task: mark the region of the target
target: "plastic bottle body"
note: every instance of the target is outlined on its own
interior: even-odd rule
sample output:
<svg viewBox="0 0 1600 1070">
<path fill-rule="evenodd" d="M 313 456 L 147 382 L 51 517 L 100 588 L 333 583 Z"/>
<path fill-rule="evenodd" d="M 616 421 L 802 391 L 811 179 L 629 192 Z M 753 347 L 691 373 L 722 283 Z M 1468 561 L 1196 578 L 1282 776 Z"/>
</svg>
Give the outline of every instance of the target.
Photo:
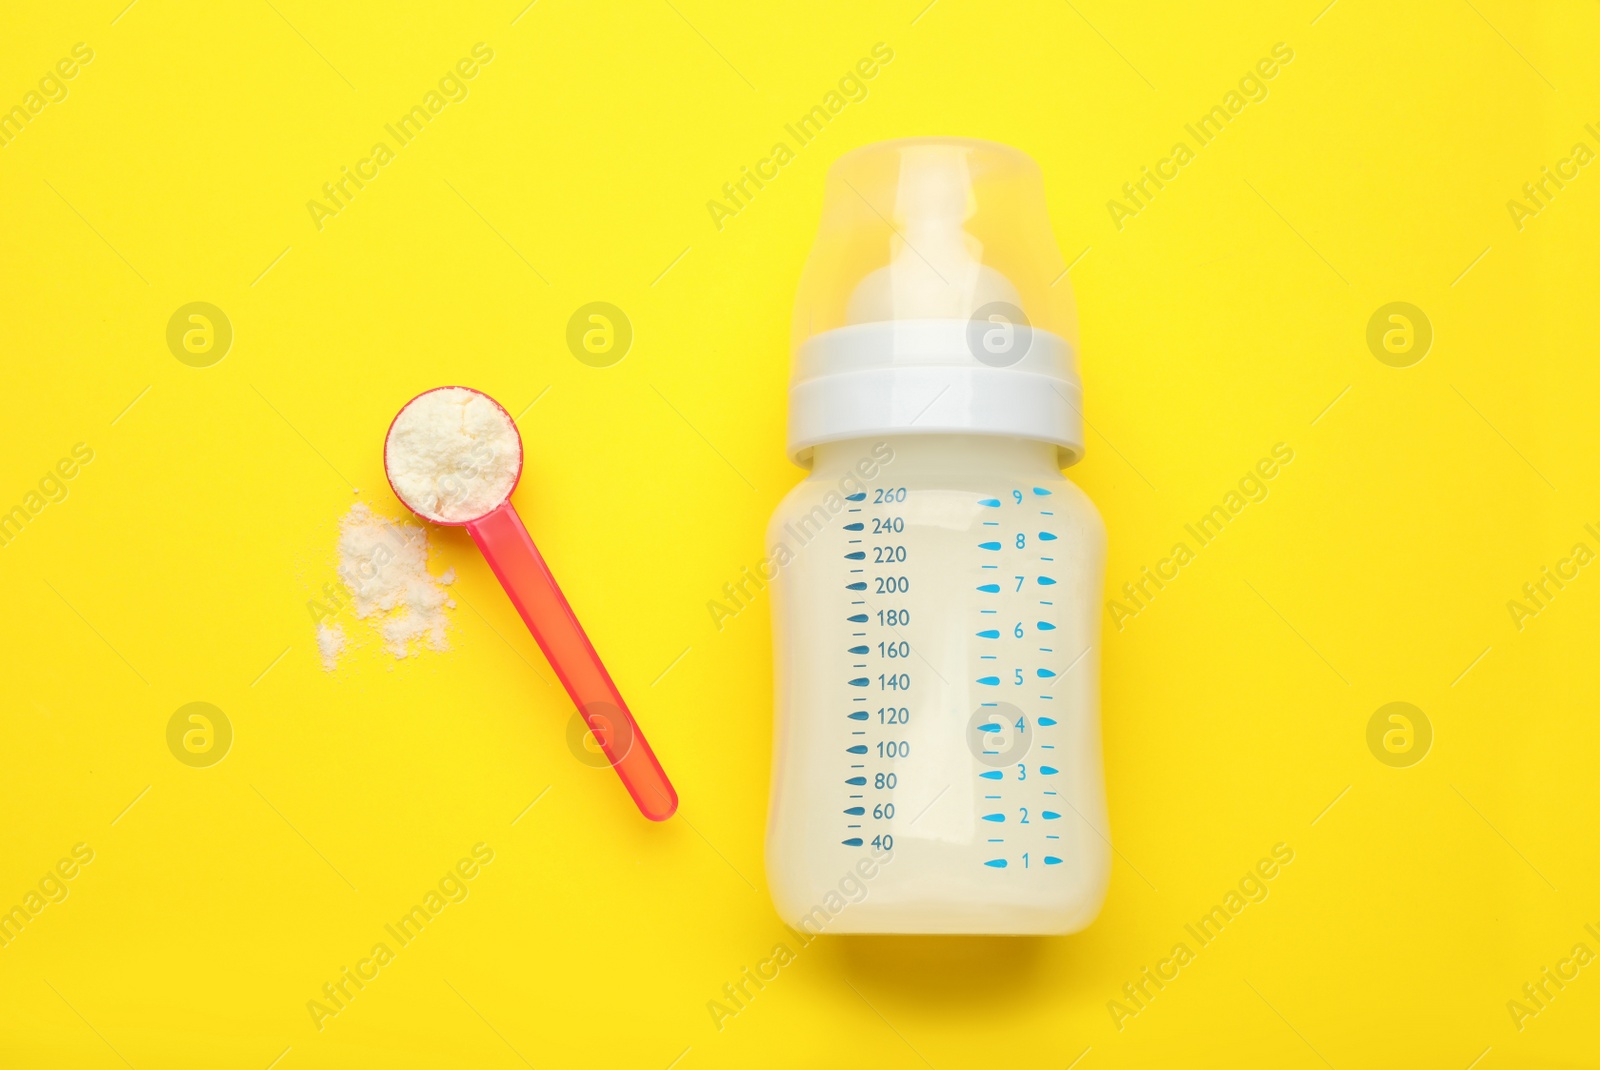
<svg viewBox="0 0 1600 1070">
<path fill-rule="evenodd" d="M 1099 730 L 1099 603 L 1106 554 L 1104 526 L 1089 499 L 1059 472 L 1054 445 L 997 436 L 893 435 L 818 445 L 812 473 L 777 508 L 768 535 L 778 570 L 772 581 L 776 687 L 773 777 L 767 841 L 767 877 L 781 917 L 809 932 L 1054 934 L 1075 931 L 1092 921 L 1105 895 L 1110 866 Z"/>
</svg>

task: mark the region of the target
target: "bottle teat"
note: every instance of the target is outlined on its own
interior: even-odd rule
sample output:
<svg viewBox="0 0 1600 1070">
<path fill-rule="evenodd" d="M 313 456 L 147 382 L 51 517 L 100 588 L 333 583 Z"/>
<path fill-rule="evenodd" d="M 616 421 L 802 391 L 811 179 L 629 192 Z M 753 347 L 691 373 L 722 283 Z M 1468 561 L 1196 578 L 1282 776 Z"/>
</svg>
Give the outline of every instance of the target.
<svg viewBox="0 0 1600 1070">
<path fill-rule="evenodd" d="M 890 262 L 863 278 L 852 293 L 846 315 L 848 324 L 908 319 L 966 319 L 986 303 L 1002 301 L 1019 306 L 1021 298 L 1016 288 L 998 271 L 982 263 L 983 243 L 964 228 L 977 211 L 966 154 L 958 145 L 918 143 L 906 146 L 900 153 L 901 166 L 894 198 Z"/>
</svg>

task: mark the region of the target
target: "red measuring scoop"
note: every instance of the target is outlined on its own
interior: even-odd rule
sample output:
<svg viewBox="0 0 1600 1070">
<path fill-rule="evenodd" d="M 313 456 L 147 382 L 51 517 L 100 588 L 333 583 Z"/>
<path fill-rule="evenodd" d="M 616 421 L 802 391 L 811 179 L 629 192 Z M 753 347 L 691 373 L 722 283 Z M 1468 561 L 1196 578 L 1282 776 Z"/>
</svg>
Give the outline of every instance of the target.
<svg viewBox="0 0 1600 1070">
<path fill-rule="evenodd" d="M 577 708 L 584 721 L 642 814 L 653 821 L 667 820 L 677 809 L 678 800 L 674 789 L 509 499 L 522 471 L 521 437 L 510 414 L 489 396 L 471 388 L 439 387 L 414 397 L 392 421 L 385 439 L 385 473 L 397 497 L 420 517 L 434 523 L 465 528 L 489 564 Z M 504 498 L 479 516 L 462 520 L 447 520 L 428 515 L 401 494 L 389 466 L 389 441 L 406 409 L 428 395 L 445 390 L 467 390 L 489 401 L 504 417 L 516 440 L 516 470 L 505 489 Z"/>
</svg>

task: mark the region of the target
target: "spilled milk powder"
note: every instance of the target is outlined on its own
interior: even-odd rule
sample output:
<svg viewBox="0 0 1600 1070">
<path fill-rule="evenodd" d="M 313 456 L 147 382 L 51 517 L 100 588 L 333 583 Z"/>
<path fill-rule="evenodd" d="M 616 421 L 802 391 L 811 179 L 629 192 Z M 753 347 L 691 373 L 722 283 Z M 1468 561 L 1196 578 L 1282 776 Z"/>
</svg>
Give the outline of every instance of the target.
<svg viewBox="0 0 1600 1070">
<path fill-rule="evenodd" d="M 446 589 L 455 579 L 453 568 L 435 577 L 427 568 L 428 539 L 421 525 L 385 518 L 363 503 L 355 503 L 341 520 L 337 548 L 339 577 L 350 594 L 355 617 L 370 624 L 382 638 L 386 649 L 399 659 L 416 653 L 423 644 L 434 650 L 448 650 L 446 610 L 456 608 Z M 349 641 L 343 624 L 318 623 L 317 642 L 324 669 L 332 670 Z"/>
</svg>

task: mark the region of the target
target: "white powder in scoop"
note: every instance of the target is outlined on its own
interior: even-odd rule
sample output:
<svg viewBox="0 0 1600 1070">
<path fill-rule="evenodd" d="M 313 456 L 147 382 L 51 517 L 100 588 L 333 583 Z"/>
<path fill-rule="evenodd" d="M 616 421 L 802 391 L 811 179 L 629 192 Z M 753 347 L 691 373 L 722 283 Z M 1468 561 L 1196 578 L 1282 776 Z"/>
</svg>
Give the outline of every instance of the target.
<svg viewBox="0 0 1600 1070">
<path fill-rule="evenodd" d="M 458 386 L 431 390 L 412 400 L 395 419 L 385 445 L 385 466 L 396 494 L 415 512 L 435 521 L 465 522 L 487 514 L 508 498 L 521 467 L 521 444 L 515 425 L 502 408 L 479 393 Z"/>
<path fill-rule="evenodd" d="M 425 529 L 414 523 L 392 521 L 375 513 L 364 503 L 355 503 L 341 520 L 338 542 L 338 574 L 351 595 L 355 617 L 368 622 L 381 634 L 387 650 L 399 659 L 412 655 L 423 643 L 432 650 L 448 650 L 446 609 L 456 608 L 445 588 L 455 580 L 453 568 L 436 577 L 427 568 L 428 543 Z M 348 642 L 342 625 L 318 625 L 317 645 L 325 668 L 331 671 Z"/>
</svg>

